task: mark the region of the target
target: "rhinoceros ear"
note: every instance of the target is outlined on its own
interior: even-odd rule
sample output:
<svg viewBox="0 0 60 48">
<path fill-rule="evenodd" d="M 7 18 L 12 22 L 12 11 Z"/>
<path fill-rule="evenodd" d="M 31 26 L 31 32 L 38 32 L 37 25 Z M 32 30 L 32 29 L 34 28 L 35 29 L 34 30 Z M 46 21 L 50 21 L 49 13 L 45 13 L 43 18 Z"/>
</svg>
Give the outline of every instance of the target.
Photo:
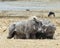
<svg viewBox="0 0 60 48">
<path fill-rule="evenodd" d="M 32 19 L 37 23 L 39 23 L 39 21 L 35 18 Z"/>
<path fill-rule="evenodd" d="M 37 21 L 36 18 L 33 18 L 34 21 Z"/>
</svg>

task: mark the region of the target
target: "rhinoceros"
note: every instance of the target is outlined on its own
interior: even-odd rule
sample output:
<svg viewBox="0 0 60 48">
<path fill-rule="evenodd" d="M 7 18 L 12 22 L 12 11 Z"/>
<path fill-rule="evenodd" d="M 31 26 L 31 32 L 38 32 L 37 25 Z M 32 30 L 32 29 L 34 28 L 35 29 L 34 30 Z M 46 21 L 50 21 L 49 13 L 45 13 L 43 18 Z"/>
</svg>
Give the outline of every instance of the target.
<svg viewBox="0 0 60 48">
<path fill-rule="evenodd" d="M 19 38 L 21 37 L 22 39 L 22 37 L 25 38 L 29 39 L 30 37 L 30 35 L 31 33 L 33 38 L 36 38 L 35 35 L 35 33 L 41 28 L 42 24 L 42 22 L 38 22 L 40 21 L 35 18 L 34 18 L 29 20 L 25 21 L 27 20 L 23 21 L 17 22 L 10 25 L 9 28 L 9 34 L 7 38 L 11 39 L 12 37 Z"/>
</svg>

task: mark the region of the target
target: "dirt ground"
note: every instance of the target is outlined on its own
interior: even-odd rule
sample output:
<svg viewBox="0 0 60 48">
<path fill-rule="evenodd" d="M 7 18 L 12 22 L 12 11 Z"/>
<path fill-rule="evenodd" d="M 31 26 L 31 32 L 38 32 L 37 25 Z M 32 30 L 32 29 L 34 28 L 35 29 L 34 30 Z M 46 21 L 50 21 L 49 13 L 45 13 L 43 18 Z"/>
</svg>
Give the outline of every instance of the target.
<svg viewBox="0 0 60 48">
<path fill-rule="evenodd" d="M 27 20 L 23 18 L 0 18 L 0 48 L 60 48 L 60 18 L 45 18 L 47 19 L 51 21 L 53 21 L 51 22 L 55 24 L 57 29 L 56 30 L 54 37 L 56 38 L 56 40 L 52 39 L 12 39 L 14 38 L 10 39 L 7 39 L 8 32 L 8 28 L 11 23 L 14 22 L 20 21 L 23 20 Z M 41 19 L 46 19 L 44 18 L 43 18 Z"/>
</svg>

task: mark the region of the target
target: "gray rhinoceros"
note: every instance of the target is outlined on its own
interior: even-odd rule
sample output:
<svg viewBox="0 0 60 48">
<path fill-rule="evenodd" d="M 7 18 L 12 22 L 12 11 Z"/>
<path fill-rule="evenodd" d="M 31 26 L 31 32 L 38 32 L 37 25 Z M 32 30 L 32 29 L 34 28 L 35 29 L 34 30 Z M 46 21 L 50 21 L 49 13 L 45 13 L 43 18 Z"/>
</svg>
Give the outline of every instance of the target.
<svg viewBox="0 0 60 48">
<path fill-rule="evenodd" d="M 41 38 L 46 39 L 44 38 L 53 39 L 54 34 L 56 29 L 56 26 L 48 20 L 42 20 L 42 27 L 40 31 L 38 32 L 37 32 L 36 36 L 38 37 L 36 38 Z"/>
<path fill-rule="evenodd" d="M 32 37 L 35 38 L 36 38 L 35 35 L 36 32 L 41 28 L 42 24 L 42 22 L 38 22 L 40 21 L 35 18 L 25 21 L 22 21 L 14 23 L 9 26 L 9 34 L 7 38 L 9 38 L 9 39 L 13 37 L 18 38 L 22 37 L 21 38 L 23 37 L 28 39 L 29 37 L 30 39 L 30 34 L 32 34 Z"/>
</svg>

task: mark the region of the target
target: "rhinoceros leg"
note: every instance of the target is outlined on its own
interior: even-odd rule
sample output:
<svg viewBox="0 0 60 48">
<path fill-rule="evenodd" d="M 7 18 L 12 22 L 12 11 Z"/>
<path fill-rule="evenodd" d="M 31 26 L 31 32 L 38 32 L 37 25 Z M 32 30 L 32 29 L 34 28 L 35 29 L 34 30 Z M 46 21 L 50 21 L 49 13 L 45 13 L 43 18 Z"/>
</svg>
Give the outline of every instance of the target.
<svg viewBox="0 0 60 48">
<path fill-rule="evenodd" d="M 26 38 L 25 34 L 15 34 L 14 37 L 14 39 L 26 39 Z"/>
<path fill-rule="evenodd" d="M 14 39 L 19 39 L 19 37 L 16 33 L 14 36 Z"/>
<path fill-rule="evenodd" d="M 28 33 L 26 33 L 26 39 L 29 39 L 30 38 L 30 34 Z"/>
<path fill-rule="evenodd" d="M 36 33 L 31 33 L 30 35 L 30 39 L 36 39 Z"/>
<path fill-rule="evenodd" d="M 7 38 L 10 39 L 13 37 L 14 37 L 15 33 L 14 31 L 12 34 L 10 32 Z"/>
</svg>

